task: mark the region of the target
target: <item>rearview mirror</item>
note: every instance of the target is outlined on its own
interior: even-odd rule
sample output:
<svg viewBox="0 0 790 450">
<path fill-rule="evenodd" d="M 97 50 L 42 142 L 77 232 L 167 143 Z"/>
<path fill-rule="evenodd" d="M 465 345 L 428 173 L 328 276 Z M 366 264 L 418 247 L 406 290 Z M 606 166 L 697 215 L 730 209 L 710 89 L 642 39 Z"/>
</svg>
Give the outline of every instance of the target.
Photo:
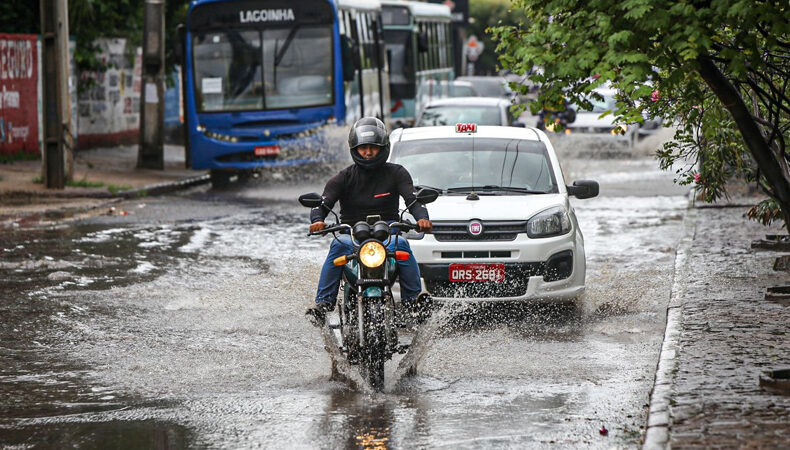
<svg viewBox="0 0 790 450">
<path fill-rule="evenodd" d="M 177 39 L 175 44 L 173 48 L 173 56 L 177 64 L 183 68 L 187 66 L 184 63 L 185 52 L 186 36 L 186 30 L 185 25 L 182 23 L 176 26 L 177 35 Z"/>
<path fill-rule="evenodd" d="M 350 39 L 344 35 L 340 36 L 341 53 L 343 77 L 343 81 L 353 81 L 354 79 L 357 68 L 355 63 L 354 46 Z"/>
<path fill-rule="evenodd" d="M 428 37 L 426 32 L 422 32 L 417 35 L 417 46 L 418 52 L 423 53 L 429 51 Z"/>
<path fill-rule="evenodd" d="M 598 182 L 590 180 L 578 180 L 574 181 L 572 186 L 566 186 L 569 195 L 574 196 L 579 199 L 584 199 L 596 197 L 599 193 L 599 186 Z"/>
<path fill-rule="evenodd" d="M 299 201 L 301 205 L 307 207 L 311 208 L 315 208 L 321 206 L 323 202 L 323 198 L 320 194 L 316 193 L 307 193 L 309 194 L 304 194 L 299 197 Z"/>
<path fill-rule="evenodd" d="M 422 188 L 416 193 L 416 197 L 419 202 L 423 204 L 433 203 L 439 196 L 439 192 L 432 189 Z"/>
</svg>

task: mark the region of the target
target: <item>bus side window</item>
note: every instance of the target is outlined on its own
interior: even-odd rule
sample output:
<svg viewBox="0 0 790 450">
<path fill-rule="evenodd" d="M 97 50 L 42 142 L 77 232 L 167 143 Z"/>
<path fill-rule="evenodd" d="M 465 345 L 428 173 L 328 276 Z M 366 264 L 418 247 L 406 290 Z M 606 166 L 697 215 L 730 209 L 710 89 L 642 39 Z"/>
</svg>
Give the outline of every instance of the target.
<svg viewBox="0 0 790 450">
<path fill-rule="evenodd" d="M 345 35 L 341 35 L 340 38 L 341 51 L 343 74 L 343 81 L 354 81 L 355 71 L 357 70 L 353 53 L 354 52 L 353 45 L 350 38 Z"/>
</svg>

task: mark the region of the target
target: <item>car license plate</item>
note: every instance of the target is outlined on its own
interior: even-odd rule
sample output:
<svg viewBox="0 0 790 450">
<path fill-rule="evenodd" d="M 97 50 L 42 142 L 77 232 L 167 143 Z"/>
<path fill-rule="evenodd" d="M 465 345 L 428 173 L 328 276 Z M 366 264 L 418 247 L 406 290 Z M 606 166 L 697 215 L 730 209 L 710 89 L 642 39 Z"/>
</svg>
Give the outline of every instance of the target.
<svg viewBox="0 0 790 450">
<path fill-rule="evenodd" d="M 449 280 L 452 282 L 503 282 L 505 279 L 505 264 L 451 264 L 449 267 Z"/>
<path fill-rule="evenodd" d="M 255 156 L 269 156 L 278 155 L 280 152 L 280 145 L 276 145 L 272 146 L 255 146 L 254 151 Z"/>
</svg>

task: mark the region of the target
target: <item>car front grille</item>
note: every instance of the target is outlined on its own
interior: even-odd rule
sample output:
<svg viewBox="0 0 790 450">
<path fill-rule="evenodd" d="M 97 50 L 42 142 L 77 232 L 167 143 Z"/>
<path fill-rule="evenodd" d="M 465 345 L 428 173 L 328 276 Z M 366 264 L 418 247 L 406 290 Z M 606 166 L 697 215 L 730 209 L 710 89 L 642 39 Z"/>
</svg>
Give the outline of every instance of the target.
<svg viewBox="0 0 790 450">
<path fill-rule="evenodd" d="M 506 281 L 501 283 L 483 282 L 456 283 L 448 281 L 426 281 L 427 290 L 435 297 L 464 298 L 490 298 L 519 297 L 525 295 L 527 291 L 528 278 L 521 280 Z"/>
<path fill-rule="evenodd" d="M 433 223 L 433 229 L 432 233 L 437 241 L 444 242 L 475 241 L 511 241 L 516 239 L 518 233 L 526 233 L 526 221 L 481 221 L 483 231 L 480 235 L 476 236 L 471 235 L 468 231 L 469 221 L 450 222 L 438 221 Z"/>
</svg>

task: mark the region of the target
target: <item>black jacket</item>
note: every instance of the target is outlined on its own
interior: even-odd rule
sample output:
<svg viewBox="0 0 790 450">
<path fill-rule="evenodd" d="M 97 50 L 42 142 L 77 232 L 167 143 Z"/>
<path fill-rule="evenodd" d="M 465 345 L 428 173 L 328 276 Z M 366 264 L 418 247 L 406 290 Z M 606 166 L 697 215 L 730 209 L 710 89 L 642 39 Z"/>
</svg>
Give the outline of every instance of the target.
<svg viewBox="0 0 790 450">
<path fill-rule="evenodd" d="M 340 200 L 340 222 L 352 225 L 359 221 L 364 221 L 368 215 L 381 215 L 382 219 L 387 221 L 398 220 L 399 196 L 404 198 L 407 205 L 415 199 L 413 181 L 407 170 L 398 164 L 384 163 L 381 167 L 371 170 L 365 170 L 354 164 L 342 170 L 327 182 L 323 194 L 325 208 L 315 208 L 311 210 L 311 222 L 315 223 L 324 220 L 336 201 Z M 409 209 L 416 220 L 429 219 L 427 209 L 421 203 L 415 202 Z"/>
</svg>

